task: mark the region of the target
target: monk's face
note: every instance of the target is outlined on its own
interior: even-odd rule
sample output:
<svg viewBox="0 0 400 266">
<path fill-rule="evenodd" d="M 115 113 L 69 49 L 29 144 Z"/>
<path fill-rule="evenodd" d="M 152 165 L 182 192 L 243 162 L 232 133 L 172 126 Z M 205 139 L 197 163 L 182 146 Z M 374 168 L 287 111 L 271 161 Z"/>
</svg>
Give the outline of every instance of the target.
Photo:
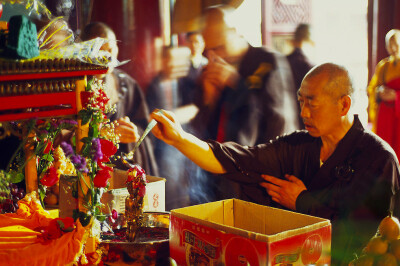
<svg viewBox="0 0 400 266">
<path fill-rule="evenodd" d="M 301 109 L 301 116 L 305 124 L 305 128 L 311 136 L 318 137 L 333 135 L 340 129 L 342 115 L 341 110 L 341 101 L 342 97 L 339 95 L 331 95 L 324 90 L 324 87 L 328 85 L 328 76 L 324 73 L 311 77 L 307 77 L 304 79 L 298 92 L 298 98 Z"/>
</svg>

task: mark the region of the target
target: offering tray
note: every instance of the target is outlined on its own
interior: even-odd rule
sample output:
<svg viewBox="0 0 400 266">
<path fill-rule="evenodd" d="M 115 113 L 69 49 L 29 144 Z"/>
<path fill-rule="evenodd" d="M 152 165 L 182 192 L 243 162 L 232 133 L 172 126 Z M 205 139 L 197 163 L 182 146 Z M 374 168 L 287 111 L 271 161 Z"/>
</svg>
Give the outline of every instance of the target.
<svg viewBox="0 0 400 266">
<path fill-rule="evenodd" d="M 169 265 L 169 231 L 170 213 L 166 212 L 144 212 L 143 222 L 143 226 L 138 230 L 134 242 L 129 242 L 125 237 L 126 227 L 115 229 L 111 232 L 103 232 L 101 235 L 101 239 L 100 247 L 104 248 L 105 252 L 103 256 L 103 261 L 108 265 Z"/>
</svg>

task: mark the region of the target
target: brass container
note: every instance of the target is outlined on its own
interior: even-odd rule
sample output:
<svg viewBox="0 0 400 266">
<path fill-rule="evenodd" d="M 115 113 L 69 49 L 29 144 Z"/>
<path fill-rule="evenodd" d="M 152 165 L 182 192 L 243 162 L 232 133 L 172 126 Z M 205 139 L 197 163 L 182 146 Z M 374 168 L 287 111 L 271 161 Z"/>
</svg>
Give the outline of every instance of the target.
<svg viewBox="0 0 400 266">
<path fill-rule="evenodd" d="M 106 264 L 115 265 L 169 265 L 169 234 L 170 212 L 143 212 L 143 224 L 136 233 L 136 237 L 132 243 L 126 239 L 119 238 L 104 240 L 101 241 L 100 246 L 107 250 L 106 254 L 103 255 L 109 258 L 104 260 Z M 119 235 L 124 235 L 123 232 Z"/>
</svg>

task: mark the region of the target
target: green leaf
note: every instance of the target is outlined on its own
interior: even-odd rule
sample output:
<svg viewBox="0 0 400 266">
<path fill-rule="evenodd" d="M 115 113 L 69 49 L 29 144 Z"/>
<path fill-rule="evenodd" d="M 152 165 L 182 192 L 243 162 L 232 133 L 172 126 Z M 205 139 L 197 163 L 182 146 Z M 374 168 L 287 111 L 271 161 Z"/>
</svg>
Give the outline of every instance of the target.
<svg viewBox="0 0 400 266">
<path fill-rule="evenodd" d="M 96 219 L 101 222 L 105 221 L 106 219 L 106 215 L 96 215 Z"/>
<path fill-rule="evenodd" d="M 39 186 L 38 190 L 41 204 L 44 209 L 44 203 L 43 201 L 46 194 L 46 192 L 43 186 Z"/>
<path fill-rule="evenodd" d="M 87 115 L 87 116 L 82 117 L 82 125 L 84 125 L 88 124 L 91 120 L 92 116 L 91 115 Z"/>
<path fill-rule="evenodd" d="M 11 173 L 10 171 L 11 177 L 10 182 L 13 183 L 18 183 L 24 180 L 24 174 L 20 172 L 12 171 Z"/>
<path fill-rule="evenodd" d="M 84 137 L 83 139 L 82 137 L 80 141 L 86 144 L 89 143 L 91 143 L 91 138 L 87 137 Z"/>
<path fill-rule="evenodd" d="M 91 148 L 91 145 L 87 145 L 87 144 L 83 146 L 81 152 L 84 157 L 89 157 Z"/>
<path fill-rule="evenodd" d="M 86 86 L 85 91 L 91 91 L 92 89 L 92 85 L 94 81 L 93 79 L 89 80 L 87 83 L 87 88 Z"/>
<path fill-rule="evenodd" d="M 82 125 L 84 125 L 88 123 L 89 123 L 92 118 L 92 113 L 84 109 L 78 112 L 79 117 L 82 121 Z"/>
<path fill-rule="evenodd" d="M 78 209 L 74 209 L 73 212 L 72 217 L 74 220 L 75 222 L 79 217 L 79 210 Z"/>
<path fill-rule="evenodd" d="M 83 226 L 85 227 L 86 226 L 90 223 L 91 217 L 92 216 L 88 216 L 86 213 L 82 212 L 79 212 L 79 219 L 82 225 Z"/>
<path fill-rule="evenodd" d="M 46 160 L 46 161 L 50 162 L 54 161 L 54 159 L 52 155 L 50 154 L 46 154 L 42 156 L 42 159 Z"/>
<path fill-rule="evenodd" d="M 98 126 L 94 127 L 93 128 L 93 137 L 95 138 L 99 137 L 99 132 L 100 134 L 98 127 Z"/>
</svg>

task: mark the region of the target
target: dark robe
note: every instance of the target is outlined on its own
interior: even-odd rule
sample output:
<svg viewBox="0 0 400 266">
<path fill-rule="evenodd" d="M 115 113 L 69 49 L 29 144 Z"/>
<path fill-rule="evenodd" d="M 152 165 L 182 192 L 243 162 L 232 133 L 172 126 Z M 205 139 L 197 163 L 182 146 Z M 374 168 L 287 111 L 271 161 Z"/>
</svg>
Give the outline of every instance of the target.
<svg viewBox="0 0 400 266">
<path fill-rule="evenodd" d="M 272 53 L 261 47 L 256 48 L 250 46 L 239 65 L 238 70 L 241 77 L 235 88 L 225 88 L 216 109 L 211 112 L 205 107 L 200 105 L 198 114 L 193 122 L 194 134 L 203 139 L 212 139 L 222 141 L 233 141 L 243 145 L 254 145 L 266 142 L 284 133 L 299 129 L 299 123 L 297 113 L 297 99 L 293 95 L 294 86 L 290 68 L 285 57 L 277 53 Z M 193 202 L 199 203 L 229 198 L 241 198 L 240 188 L 235 184 L 226 180 L 217 180 L 205 173 L 200 172 L 199 181 L 203 183 L 202 188 L 199 184 L 197 188 L 205 193 L 202 202 Z"/>
<path fill-rule="evenodd" d="M 142 135 L 148 123 L 149 115 L 149 110 L 143 93 L 137 82 L 131 77 L 120 69 L 114 69 L 113 73 L 118 81 L 118 101 L 116 104 L 116 112 L 108 117 L 111 121 L 115 121 L 127 115 L 133 123 L 138 127 L 139 135 Z M 158 168 L 155 160 L 151 133 L 143 141 L 134 155 L 133 163 L 139 164 L 149 175 L 158 176 Z M 127 153 L 131 151 L 134 147 L 135 143 L 124 144 L 126 143 L 120 143 L 118 153 L 124 152 Z M 118 168 L 124 168 L 120 163 L 116 162 Z"/>
<path fill-rule="evenodd" d="M 280 137 L 266 144 L 262 144 L 252 147 L 242 146 L 232 142 L 221 144 L 214 141 L 209 142 L 214 154 L 228 172 L 222 176 L 240 183 L 246 196 L 246 200 L 261 204 L 283 208 L 278 204 L 272 201 L 265 189 L 258 184 L 263 181 L 259 174 L 266 174 L 284 179 L 285 174 L 294 175 L 303 181 L 307 189 L 300 194 L 296 201 L 296 210 L 301 213 L 330 219 L 332 223 L 332 265 L 347 265 L 355 252 L 359 254 L 368 241 L 376 232 L 380 222 L 391 209 L 396 217 L 400 217 L 399 166 L 397 158 L 390 146 L 376 135 L 364 129 L 357 116 L 355 116 L 354 124 L 337 146 L 334 152 L 320 168 L 320 150 L 322 143 L 320 138 L 314 138 L 305 131 L 297 131 L 291 134 Z"/>
</svg>

